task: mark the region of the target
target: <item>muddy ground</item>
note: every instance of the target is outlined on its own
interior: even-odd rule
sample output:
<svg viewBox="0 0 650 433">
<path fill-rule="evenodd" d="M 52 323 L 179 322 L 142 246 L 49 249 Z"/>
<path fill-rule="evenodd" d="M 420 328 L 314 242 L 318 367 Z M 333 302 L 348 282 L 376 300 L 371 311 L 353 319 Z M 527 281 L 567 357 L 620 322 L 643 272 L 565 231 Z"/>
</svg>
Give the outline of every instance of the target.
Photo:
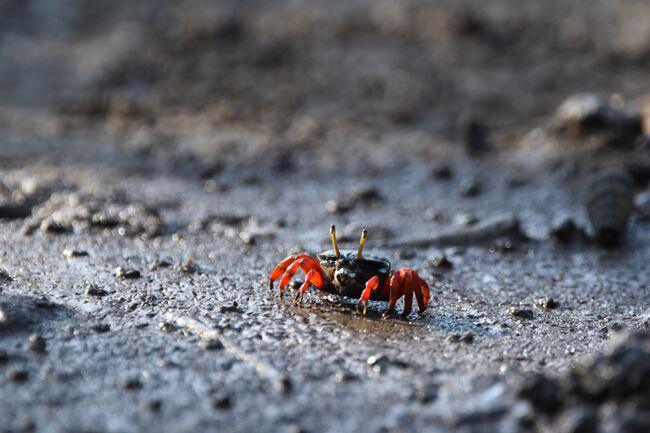
<svg viewBox="0 0 650 433">
<path fill-rule="evenodd" d="M 650 427 L 650 337 L 642 332 L 650 327 L 650 201 L 645 190 L 650 174 L 648 125 L 641 122 L 650 91 L 650 7 L 644 1 L 600 2 L 437 1 L 173 2 L 5 0 L 0 4 L 0 432 L 51 432 L 222 431 L 245 432 L 646 432 Z M 302 309 L 268 291 L 268 271 L 289 253 L 329 250 L 328 225 L 337 224 L 343 247 L 354 249 L 362 227 L 370 230 L 366 253 L 387 257 L 395 267 L 412 267 L 430 282 L 433 298 L 424 314 L 382 318 L 385 304 L 373 302 L 365 317 L 356 313 L 353 300 L 310 292 Z M 614 169 L 631 176 L 636 202 L 623 242 L 609 250 L 594 242 L 582 198 L 594 171 Z M 582 91 L 603 95 L 595 124 L 557 114 L 558 105 Z"/>
</svg>

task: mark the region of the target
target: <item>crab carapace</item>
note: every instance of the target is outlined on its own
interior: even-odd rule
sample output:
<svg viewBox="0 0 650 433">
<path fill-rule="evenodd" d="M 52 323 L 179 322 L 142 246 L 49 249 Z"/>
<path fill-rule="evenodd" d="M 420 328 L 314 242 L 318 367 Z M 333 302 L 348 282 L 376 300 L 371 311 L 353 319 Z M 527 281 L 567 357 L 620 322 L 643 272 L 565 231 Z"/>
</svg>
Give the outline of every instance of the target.
<svg viewBox="0 0 650 433">
<path fill-rule="evenodd" d="M 301 303 L 304 294 L 311 285 L 324 292 L 341 296 L 358 298 L 357 312 L 362 304 L 365 315 L 369 300 L 389 302 L 388 308 L 385 313 L 390 314 L 394 312 L 398 300 L 404 296 L 403 316 L 410 314 L 414 296 L 417 301 L 420 313 L 424 312 L 429 301 L 430 293 L 428 283 L 412 269 L 404 268 L 392 271 L 390 262 L 384 258 L 362 255 L 368 231 L 363 229 L 358 250 L 340 250 L 337 242 L 335 225 L 331 225 L 330 231 L 333 249 L 317 254 L 317 259 L 303 253 L 285 258 L 273 269 L 269 276 L 269 289 L 273 291 L 273 285 L 276 280 L 280 279 L 279 288 L 281 297 L 299 268 L 305 275 L 305 282 L 300 286 L 298 295 Z"/>
</svg>

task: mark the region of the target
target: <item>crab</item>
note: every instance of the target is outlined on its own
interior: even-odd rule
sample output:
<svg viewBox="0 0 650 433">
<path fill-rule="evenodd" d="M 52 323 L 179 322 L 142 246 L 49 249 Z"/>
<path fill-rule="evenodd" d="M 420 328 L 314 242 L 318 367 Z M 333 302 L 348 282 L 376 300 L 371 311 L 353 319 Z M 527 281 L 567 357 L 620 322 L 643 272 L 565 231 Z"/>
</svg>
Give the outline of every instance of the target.
<svg viewBox="0 0 650 433">
<path fill-rule="evenodd" d="M 279 279 L 279 292 L 281 298 L 299 269 L 304 273 L 305 279 L 298 289 L 296 298 L 301 306 L 303 296 L 312 286 L 324 292 L 346 297 L 359 298 L 356 307 L 358 314 L 363 304 L 363 315 L 367 312 L 369 300 L 388 302 L 388 307 L 384 314 L 389 315 L 396 313 L 396 302 L 404 296 L 404 305 L 402 315 L 407 316 L 411 313 L 414 296 L 417 301 L 420 313 L 425 312 L 430 296 L 428 283 L 413 270 L 405 267 L 391 272 L 391 264 L 387 259 L 362 255 L 368 231 L 363 229 L 358 250 L 340 250 L 338 246 L 335 226 L 331 225 L 330 232 L 333 249 L 317 254 L 317 260 L 305 253 L 290 256 L 281 261 L 269 274 L 269 290 L 273 293 L 274 283 Z"/>
</svg>

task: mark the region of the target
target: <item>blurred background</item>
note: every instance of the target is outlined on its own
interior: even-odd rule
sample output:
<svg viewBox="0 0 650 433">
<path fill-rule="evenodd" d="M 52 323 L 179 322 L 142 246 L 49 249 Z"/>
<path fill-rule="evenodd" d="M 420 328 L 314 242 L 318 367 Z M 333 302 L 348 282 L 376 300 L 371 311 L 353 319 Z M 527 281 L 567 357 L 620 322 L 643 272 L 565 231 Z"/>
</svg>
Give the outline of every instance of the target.
<svg viewBox="0 0 650 433">
<path fill-rule="evenodd" d="M 488 133 L 496 149 L 511 151 L 525 147 L 530 130 L 546 126 L 563 100 L 577 92 L 594 92 L 608 97 L 615 93 L 640 110 L 647 96 L 650 61 L 650 8 L 644 0 L 563 2 L 473 1 L 153 1 L 3 0 L 0 4 L 0 119 L 5 128 L 46 137 L 88 130 L 107 136 L 126 152 L 148 152 L 163 159 L 180 148 L 201 158 L 282 164 L 296 162 L 322 167 L 359 166 L 361 158 L 367 169 L 401 163 L 404 158 L 437 157 L 464 142 L 473 127 Z"/>
<path fill-rule="evenodd" d="M 0 0 L 0 421 L 0 432 L 281 431 L 592 432 L 648 432 L 649 347 L 647 332 L 623 342 L 590 365 L 583 360 L 603 348 L 606 339 L 624 329 L 650 329 L 650 229 L 650 3 L 646 0 L 434 0 L 219 0 Z M 370 231 L 365 253 L 387 257 L 395 267 L 412 267 L 430 283 L 433 295 L 427 313 L 382 321 L 383 304 L 372 302 L 367 317 L 356 316 L 355 301 L 308 293 L 306 309 L 268 294 L 268 273 L 283 257 L 302 251 L 314 254 L 330 247 L 328 227 L 335 223 L 342 248 L 356 248 L 362 227 Z"/>
</svg>

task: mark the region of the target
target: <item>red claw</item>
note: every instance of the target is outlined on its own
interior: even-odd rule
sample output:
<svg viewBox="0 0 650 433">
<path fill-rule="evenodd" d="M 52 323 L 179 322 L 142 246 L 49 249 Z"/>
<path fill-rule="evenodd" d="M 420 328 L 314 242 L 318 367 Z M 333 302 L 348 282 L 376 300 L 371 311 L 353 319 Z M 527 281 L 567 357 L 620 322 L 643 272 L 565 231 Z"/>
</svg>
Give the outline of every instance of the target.
<svg viewBox="0 0 650 433">
<path fill-rule="evenodd" d="M 274 281 L 280 279 L 279 287 L 281 297 L 297 271 L 300 268 L 306 277 L 305 283 L 301 287 L 301 293 L 305 293 L 311 283 L 319 289 L 323 287 L 323 271 L 318 261 L 306 254 L 302 253 L 297 255 L 288 257 L 280 262 L 269 275 L 269 289 L 272 290 Z"/>
</svg>

